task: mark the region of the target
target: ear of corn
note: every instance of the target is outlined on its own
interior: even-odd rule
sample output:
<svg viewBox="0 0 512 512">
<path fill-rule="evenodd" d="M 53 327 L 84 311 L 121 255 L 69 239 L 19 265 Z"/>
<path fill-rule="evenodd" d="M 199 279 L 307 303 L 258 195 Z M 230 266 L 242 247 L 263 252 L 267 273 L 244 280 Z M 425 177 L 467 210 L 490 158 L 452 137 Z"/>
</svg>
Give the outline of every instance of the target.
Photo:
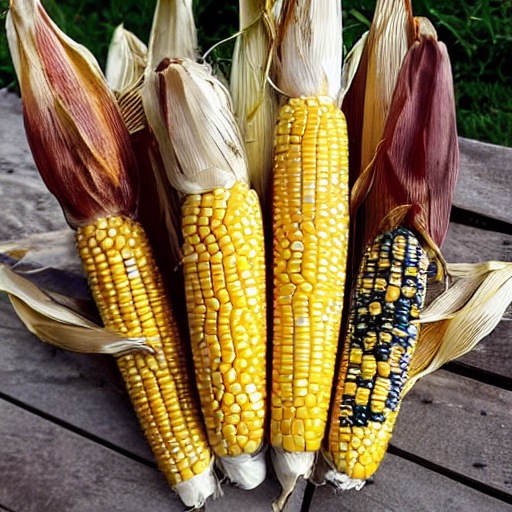
<svg viewBox="0 0 512 512">
<path fill-rule="evenodd" d="M 289 451 L 315 451 L 320 449 L 327 419 L 342 309 L 348 236 L 347 171 L 348 162 L 346 126 L 342 112 L 335 107 L 330 98 L 291 99 L 282 109 L 277 128 L 274 177 L 274 319 L 271 441 L 274 446 Z"/>
<path fill-rule="evenodd" d="M 337 387 L 331 414 L 331 419 L 327 445 L 327 456 L 337 470 L 326 477 L 335 481 L 343 488 L 348 488 L 369 477 L 375 472 L 385 453 L 399 410 L 410 363 L 418 338 L 418 322 L 426 291 L 428 257 L 415 235 L 406 228 L 400 227 L 376 237 L 372 245 L 367 248 L 357 279 L 343 351 Z"/>
<path fill-rule="evenodd" d="M 126 337 L 144 338 L 154 353 L 133 353 L 119 357 L 118 363 L 140 421 L 159 466 L 187 506 L 199 507 L 218 488 L 211 464 L 211 455 L 187 370 L 185 351 L 146 236 L 140 224 L 135 221 L 137 206 L 137 167 L 128 131 L 98 66 L 91 54 L 65 36 L 51 21 L 38 0 L 12 0 L 8 33 L 21 86 L 27 134 L 38 168 L 48 186 L 60 202 L 70 224 L 77 229 L 77 243 L 91 289 L 107 331 Z"/>
<path fill-rule="evenodd" d="M 78 249 L 86 271 L 92 292 L 106 328 L 128 337 L 144 337 L 154 351 L 153 355 L 134 353 L 120 357 L 117 361 L 141 424 L 150 443 L 160 468 L 173 487 L 207 471 L 211 459 L 199 412 L 194 403 L 191 383 L 186 370 L 184 347 L 181 343 L 176 323 L 164 292 L 162 280 L 143 230 L 137 222 L 121 217 L 111 217 L 80 228 L 77 232 Z"/>
<path fill-rule="evenodd" d="M 275 56 L 279 89 L 291 97 L 281 108 L 277 122 L 274 156 L 273 199 L 273 270 L 274 282 L 271 435 L 273 463 L 283 490 L 281 496 L 273 505 L 274 510 L 282 510 L 300 475 L 308 478 L 324 435 L 330 400 L 343 302 L 348 238 L 348 150 L 345 117 L 334 103 L 341 86 L 341 6 L 337 0 L 311 1 L 293 0 L 284 4 L 280 19 L 278 43 Z"/>
<path fill-rule="evenodd" d="M 149 122 L 157 135 L 166 166 L 167 179 L 184 195 L 182 207 L 183 266 L 189 327 L 198 389 L 210 443 L 226 475 L 244 489 L 253 488 L 263 481 L 266 471 L 263 453 L 266 391 L 266 318 L 265 273 L 262 217 L 256 193 L 248 188 L 248 176 L 243 143 L 230 107 L 227 92 L 206 67 L 187 60 L 177 60 L 164 62 L 150 78 L 145 104 Z M 179 130 L 169 129 L 178 118 L 184 128 Z"/>
</svg>

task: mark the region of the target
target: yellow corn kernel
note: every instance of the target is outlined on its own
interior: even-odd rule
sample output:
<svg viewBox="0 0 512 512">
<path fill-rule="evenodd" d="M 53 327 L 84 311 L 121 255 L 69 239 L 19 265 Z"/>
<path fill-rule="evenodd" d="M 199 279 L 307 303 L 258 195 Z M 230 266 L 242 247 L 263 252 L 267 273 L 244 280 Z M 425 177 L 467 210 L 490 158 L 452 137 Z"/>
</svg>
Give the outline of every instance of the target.
<svg viewBox="0 0 512 512">
<path fill-rule="evenodd" d="M 273 338 L 273 365 L 271 441 L 274 446 L 290 451 L 317 451 L 324 435 L 330 398 L 343 301 L 348 235 L 348 153 L 346 123 L 343 115 L 329 98 L 294 98 L 282 107 L 277 127 L 274 167 L 273 199 L 274 313 Z M 301 420 L 303 428 L 289 434 L 289 425 Z"/>
<path fill-rule="evenodd" d="M 198 405 L 194 402 L 192 384 L 187 372 L 185 350 L 150 247 L 142 226 L 136 222 L 122 217 L 111 217 L 77 229 L 77 241 L 80 255 L 84 263 L 92 292 L 106 329 L 128 337 L 143 337 L 154 350 L 154 354 L 134 353 L 117 358 L 117 362 L 136 412 L 159 467 L 173 486 L 205 471 L 210 463 L 211 454 L 206 438 Z M 95 264 L 90 264 L 87 246 L 97 249 Z"/>
<path fill-rule="evenodd" d="M 239 454 L 256 452 L 263 441 L 263 426 L 265 390 L 266 325 L 265 269 L 261 212 L 256 194 L 244 184 L 237 183 L 230 189 L 219 189 L 199 195 L 202 208 L 198 219 L 204 229 L 200 233 L 210 232 L 203 240 L 189 236 L 186 240 L 191 249 L 184 266 L 186 298 L 196 379 L 209 441 L 215 453 L 220 456 L 234 456 Z M 187 213 L 195 196 L 187 196 L 182 207 L 183 217 L 182 229 L 184 237 L 191 221 Z M 208 261 L 189 263 L 191 254 L 196 254 L 203 243 L 211 254 Z M 216 396 L 217 412 L 213 413 L 212 396 Z M 246 415 L 258 413 L 258 422 Z M 220 353 L 222 361 L 217 369 L 216 358 Z"/>
</svg>

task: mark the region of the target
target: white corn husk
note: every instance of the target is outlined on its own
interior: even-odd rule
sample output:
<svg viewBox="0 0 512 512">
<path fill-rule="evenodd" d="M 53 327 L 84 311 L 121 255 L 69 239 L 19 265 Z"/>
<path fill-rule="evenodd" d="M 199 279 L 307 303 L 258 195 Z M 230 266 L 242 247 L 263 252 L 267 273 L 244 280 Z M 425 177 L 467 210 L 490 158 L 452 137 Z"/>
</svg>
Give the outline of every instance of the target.
<svg viewBox="0 0 512 512">
<path fill-rule="evenodd" d="M 267 81 L 269 62 L 269 54 L 272 42 L 267 32 L 267 24 L 264 17 L 264 0 L 240 0 L 239 4 L 240 14 L 240 35 L 237 39 L 234 51 L 231 70 L 230 89 L 233 101 L 235 115 L 244 138 L 251 183 L 264 203 L 268 194 L 268 179 L 271 174 L 273 157 L 274 129 L 277 104 L 274 93 Z"/>
<path fill-rule="evenodd" d="M 166 63 L 165 67 L 147 76 L 147 83 L 143 93 L 143 103 L 147 118 L 157 140 L 163 160 L 167 178 L 171 185 L 183 194 L 191 194 L 200 193 L 217 188 L 230 188 L 238 181 L 248 184 L 249 180 L 244 146 L 239 129 L 234 116 L 228 90 L 211 74 L 209 66 L 196 63 L 188 59 L 176 59 Z"/>
<path fill-rule="evenodd" d="M 338 96 L 341 84 L 342 56 L 342 28 L 341 3 L 337 0 L 312 0 L 308 1 L 292 0 L 284 5 L 281 14 L 278 44 L 278 50 L 275 57 L 277 70 L 277 86 L 286 94 L 292 97 L 311 96 L 328 96 L 334 99 Z"/>
<path fill-rule="evenodd" d="M 148 71 L 153 71 L 164 58 L 174 58 L 178 57 L 183 58 L 196 59 L 198 55 L 197 33 L 195 25 L 192 7 L 192 0 L 158 0 L 154 15 L 149 44 L 148 57 Z"/>
<path fill-rule="evenodd" d="M 142 75 L 147 65 L 147 46 L 131 32 L 125 29 L 121 23 L 115 30 L 109 48 L 106 65 L 105 73 L 107 81 L 114 92 L 120 92 L 138 81 Z"/>
<path fill-rule="evenodd" d="M 202 510 L 207 499 L 212 496 L 217 498 L 223 495 L 223 493 L 214 471 L 214 461 L 213 457 L 207 469 L 201 473 L 187 480 L 181 482 L 174 486 L 174 490 L 180 497 L 183 503 L 188 507 L 192 507 L 192 510 Z"/>
</svg>

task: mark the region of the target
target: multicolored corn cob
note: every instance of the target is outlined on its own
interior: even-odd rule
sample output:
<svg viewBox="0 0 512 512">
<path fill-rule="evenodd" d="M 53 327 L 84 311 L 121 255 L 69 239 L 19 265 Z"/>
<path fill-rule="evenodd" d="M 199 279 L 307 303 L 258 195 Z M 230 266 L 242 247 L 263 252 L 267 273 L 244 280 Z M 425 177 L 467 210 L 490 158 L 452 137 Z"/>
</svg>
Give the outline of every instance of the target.
<svg viewBox="0 0 512 512">
<path fill-rule="evenodd" d="M 400 406 L 403 387 L 407 377 L 411 358 L 417 342 L 419 329 L 417 321 L 425 299 L 428 264 L 428 255 L 414 234 L 406 228 L 398 227 L 391 231 L 378 235 L 366 251 L 357 280 L 343 352 L 338 384 L 332 409 L 326 456 L 331 460 L 337 471 L 354 480 L 366 479 L 375 472 L 386 451 Z"/>
</svg>

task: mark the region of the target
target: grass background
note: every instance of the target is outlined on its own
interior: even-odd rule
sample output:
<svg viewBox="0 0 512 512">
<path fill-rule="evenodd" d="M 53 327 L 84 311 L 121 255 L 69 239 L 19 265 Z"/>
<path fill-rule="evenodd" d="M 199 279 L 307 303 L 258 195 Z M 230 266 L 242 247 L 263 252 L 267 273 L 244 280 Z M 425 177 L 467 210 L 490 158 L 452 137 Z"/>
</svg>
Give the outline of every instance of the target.
<svg viewBox="0 0 512 512">
<path fill-rule="evenodd" d="M 456 92 L 458 131 L 461 136 L 512 147 L 512 0 L 412 0 L 414 14 L 426 16 L 432 21 L 438 31 L 439 39 L 447 45 L 451 58 Z M 58 25 L 74 39 L 88 47 L 104 65 L 111 35 L 115 27 L 121 22 L 144 41 L 148 40 L 155 0 L 138 1 L 132 0 L 43 0 L 44 5 Z M 237 0 L 195 0 L 194 5 L 201 47 L 204 51 L 216 42 L 229 36 L 237 30 Z M 344 18 L 344 43 L 348 51 L 362 33 L 369 28 L 376 0 L 343 0 Z M 0 33 L 0 87 L 17 88 L 3 29 Z M 229 57 L 232 50 L 232 43 L 227 43 L 214 52 L 213 56 L 225 71 L 229 66 Z M 8 6 L 8 0 L 0 0 L 0 11 L 3 19 Z"/>
</svg>

